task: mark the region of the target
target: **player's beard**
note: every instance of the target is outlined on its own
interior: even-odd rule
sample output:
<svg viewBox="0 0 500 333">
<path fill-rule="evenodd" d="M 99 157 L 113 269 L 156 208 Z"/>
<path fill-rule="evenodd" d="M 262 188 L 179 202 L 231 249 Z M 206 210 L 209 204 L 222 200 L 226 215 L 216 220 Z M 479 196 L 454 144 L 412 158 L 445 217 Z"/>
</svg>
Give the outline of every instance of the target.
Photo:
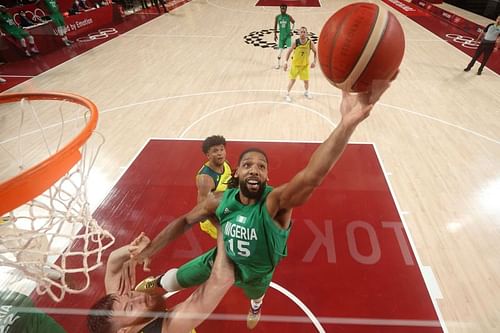
<svg viewBox="0 0 500 333">
<path fill-rule="evenodd" d="M 252 199 L 259 200 L 262 196 L 264 192 L 267 182 L 259 182 L 259 187 L 258 191 L 254 192 L 248 189 L 246 181 L 240 179 L 239 182 L 239 187 L 242 194 L 246 197 L 250 199 Z"/>
</svg>

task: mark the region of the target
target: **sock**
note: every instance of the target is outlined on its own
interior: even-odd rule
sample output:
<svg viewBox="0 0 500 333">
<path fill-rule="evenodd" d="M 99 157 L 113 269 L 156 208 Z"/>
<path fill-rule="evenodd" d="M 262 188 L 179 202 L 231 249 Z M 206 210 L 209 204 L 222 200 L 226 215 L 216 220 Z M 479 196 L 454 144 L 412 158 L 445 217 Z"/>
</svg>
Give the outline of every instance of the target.
<svg viewBox="0 0 500 333">
<path fill-rule="evenodd" d="M 177 268 L 173 268 L 175 269 L 171 269 L 164 274 L 159 280 L 159 284 L 162 288 L 168 292 L 176 291 L 179 290 L 184 289 L 180 285 L 177 280 L 176 274 L 178 270 Z"/>
<path fill-rule="evenodd" d="M 257 311 L 262 305 L 263 300 L 264 296 L 261 297 L 261 298 L 254 300 L 253 298 L 251 301 L 251 307 L 253 311 Z"/>
</svg>

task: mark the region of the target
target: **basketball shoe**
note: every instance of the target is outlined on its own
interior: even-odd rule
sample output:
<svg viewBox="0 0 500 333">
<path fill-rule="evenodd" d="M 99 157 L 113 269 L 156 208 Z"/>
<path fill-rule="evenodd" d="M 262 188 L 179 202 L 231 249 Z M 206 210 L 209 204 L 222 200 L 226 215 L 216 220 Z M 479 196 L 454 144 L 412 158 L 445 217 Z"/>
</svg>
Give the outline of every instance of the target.
<svg viewBox="0 0 500 333">
<path fill-rule="evenodd" d="M 160 285 L 160 281 L 161 275 L 160 277 L 156 277 L 150 276 L 141 281 L 134 289 L 136 291 L 143 292 L 148 294 L 152 294 L 161 295 L 165 294 L 166 292 Z"/>
<path fill-rule="evenodd" d="M 247 318 L 247 328 L 250 329 L 254 329 L 257 325 L 259 321 L 261 314 L 261 306 L 260 306 L 256 309 L 254 309 L 251 307 L 248 313 Z"/>
</svg>

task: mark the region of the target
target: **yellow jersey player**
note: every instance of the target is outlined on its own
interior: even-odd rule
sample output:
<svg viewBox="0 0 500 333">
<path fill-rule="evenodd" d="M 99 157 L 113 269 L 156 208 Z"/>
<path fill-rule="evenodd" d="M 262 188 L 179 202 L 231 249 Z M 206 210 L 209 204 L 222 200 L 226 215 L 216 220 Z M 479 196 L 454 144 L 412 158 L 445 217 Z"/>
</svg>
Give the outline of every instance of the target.
<svg viewBox="0 0 500 333">
<path fill-rule="evenodd" d="M 291 102 L 290 92 L 298 75 L 304 82 L 305 93 L 304 94 L 306 98 L 311 99 L 312 97 L 309 92 L 309 59 L 310 51 L 312 51 L 314 55 L 314 59 L 310 66 L 312 68 L 316 67 L 317 51 L 315 45 L 307 36 L 307 28 L 301 27 L 299 31 L 300 38 L 296 40 L 292 47 L 288 52 L 286 56 L 286 60 L 284 64 L 284 70 L 286 71 L 288 67 L 288 60 L 293 51 L 293 54 L 291 66 L 289 74 L 290 81 L 289 82 L 285 99 L 287 102 Z"/>
<path fill-rule="evenodd" d="M 203 141 L 202 148 L 203 153 L 207 156 L 208 161 L 201 167 L 196 176 L 196 184 L 198 193 L 197 198 L 197 202 L 200 202 L 206 199 L 209 193 L 214 192 L 220 192 L 226 190 L 228 183 L 231 178 L 231 168 L 229 164 L 226 160 L 226 151 L 225 149 L 226 141 L 224 137 L 219 135 L 214 135 L 209 137 L 208 137 Z M 217 231 L 213 224 L 208 219 L 200 223 L 200 228 L 205 232 L 215 239 L 217 238 Z"/>
</svg>

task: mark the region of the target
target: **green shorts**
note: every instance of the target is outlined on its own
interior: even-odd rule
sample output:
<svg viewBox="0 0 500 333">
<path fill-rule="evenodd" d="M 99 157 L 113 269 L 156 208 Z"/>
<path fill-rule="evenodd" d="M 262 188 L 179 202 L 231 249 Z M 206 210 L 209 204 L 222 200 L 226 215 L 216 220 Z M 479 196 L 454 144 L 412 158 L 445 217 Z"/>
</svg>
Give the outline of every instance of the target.
<svg viewBox="0 0 500 333">
<path fill-rule="evenodd" d="M 283 33 L 283 37 L 281 33 L 280 32 L 278 43 L 278 48 L 283 49 L 292 47 L 291 46 L 291 36 L 287 33 L 288 34 Z"/>
<path fill-rule="evenodd" d="M 17 40 L 20 40 L 29 37 L 29 33 L 27 32 L 23 29 L 18 27 L 10 26 L 6 28 L 5 29 L 6 33 L 10 35 Z"/>
<path fill-rule="evenodd" d="M 179 284 L 184 288 L 188 288 L 194 286 L 200 285 L 206 281 L 209 278 L 216 255 L 216 248 L 214 248 L 178 268 L 176 275 Z M 270 273 L 262 277 L 248 281 L 242 281 L 239 268 L 235 265 L 235 285 L 243 289 L 246 296 L 250 299 L 257 299 L 264 295 L 272 279 L 273 272 Z"/>
</svg>

